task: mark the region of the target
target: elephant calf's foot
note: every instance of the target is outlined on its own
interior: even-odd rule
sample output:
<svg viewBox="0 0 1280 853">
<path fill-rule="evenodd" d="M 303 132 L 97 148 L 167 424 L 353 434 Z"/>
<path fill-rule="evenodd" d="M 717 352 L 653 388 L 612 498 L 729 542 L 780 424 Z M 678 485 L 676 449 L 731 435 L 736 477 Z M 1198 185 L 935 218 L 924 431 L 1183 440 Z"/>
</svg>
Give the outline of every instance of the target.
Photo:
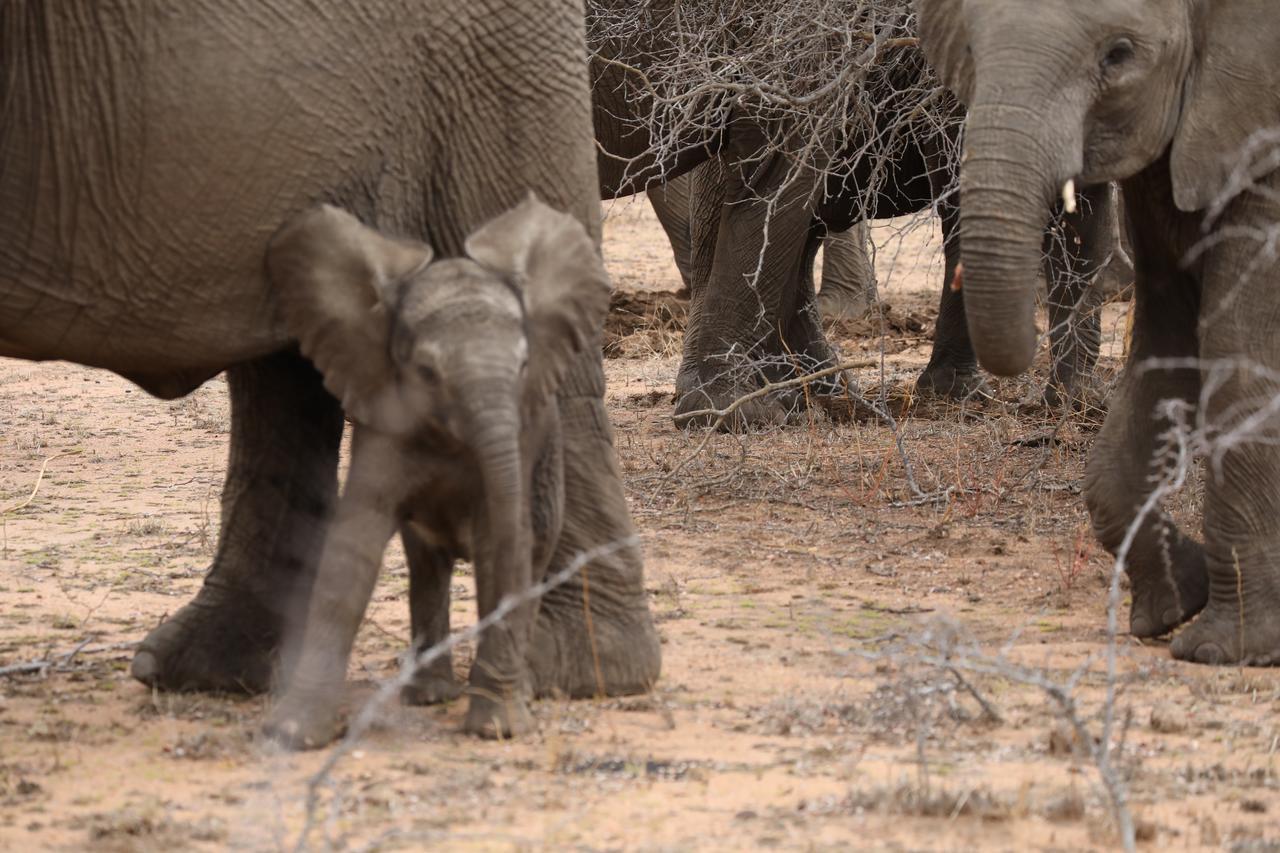
<svg viewBox="0 0 1280 853">
<path fill-rule="evenodd" d="M 344 727 L 341 722 L 334 696 L 312 692 L 298 693 L 290 691 L 271 711 L 263 725 L 264 734 L 286 748 L 294 750 L 318 749 L 328 745 L 342 734 Z"/>
<path fill-rule="evenodd" d="M 201 690 L 253 694 L 267 691 L 271 687 L 280 632 L 278 618 L 262 609 L 249 606 L 227 594 L 226 603 L 204 600 L 211 597 L 203 591 L 197 598 L 150 632 L 141 643 L 132 662 L 131 673 L 134 678 L 152 688 L 177 691 Z"/>
<path fill-rule="evenodd" d="M 487 739 L 500 739 L 521 737 L 533 731 L 536 725 L 525 699 L 519 695 L 498 696 L 485 689 L 473 688 L 464 725 L 465 732 Z"/>
<path fill-rule="evenodd" d="M 958 365 L 949 361 L 931 362 L 918 378 L 915 384 L 916 395 L 938 397 L 958 400 L 968 398 L 986 391 L 987 387 L 986 382 L 978 372 L 975 365 Z"/>
<path fill-rule="evenodd" d="M 1178 634 L 1170 645 L 1174 658 L 1193 662 L 1216 665 L 1230 664 L 1263 666 L 1280 664 L 1280 621 L 1275 620 L 1276 602 L 1272 601 L 1269 606 L 1246 606 L 1242 609 L 1236 601 L 1228 600 L 1211 602 L 1195 621 Z"/>
<path fill-rule="evenodd" d="M 400 694 L 402 702 L 407 705 L 418 706 L 445 703 L 457 698 L 462 693 L 462 686 L 454 676 L 452 669 L 452 662 L 446 657 L 436 661 L 430 666 L 416 672 L 411 682 L 403 687 Z"/>
</svg>

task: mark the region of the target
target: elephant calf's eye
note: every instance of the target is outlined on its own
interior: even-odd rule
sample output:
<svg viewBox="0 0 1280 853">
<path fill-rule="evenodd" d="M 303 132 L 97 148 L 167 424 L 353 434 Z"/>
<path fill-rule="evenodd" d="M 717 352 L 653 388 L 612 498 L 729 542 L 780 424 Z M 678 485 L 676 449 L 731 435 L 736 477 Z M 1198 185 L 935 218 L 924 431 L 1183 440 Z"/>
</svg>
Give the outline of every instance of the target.
<svg viewBox="0 0 1280 853">
<path fill-rule="evenodd" d="M 1100 63 L 1103 70 L 1111 70 L 1128 62 L 1135 57 L 1135 49 L 1131 40 L 1126 37 L 1121 37 L 1111 44 Z"/>
<path fill-rule="evenodd" d="M 421 364 L 417 366 L 417 370 L 420 377 L 425 383 L 433 384 L 438 381 L 438 374 L 434 368 L 429 365 Z"/>
</svg>

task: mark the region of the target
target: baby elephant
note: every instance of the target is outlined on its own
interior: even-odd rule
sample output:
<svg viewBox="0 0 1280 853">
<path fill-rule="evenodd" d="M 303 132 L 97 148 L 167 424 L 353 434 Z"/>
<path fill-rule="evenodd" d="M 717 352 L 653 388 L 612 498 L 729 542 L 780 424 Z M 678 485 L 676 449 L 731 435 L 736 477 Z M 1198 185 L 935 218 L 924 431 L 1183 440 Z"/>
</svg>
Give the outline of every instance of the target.
<svg viewBox="0 0 1280 853">
<path fill-rule="evenodd" d="M 313 209 L 290 221 L 272 241 L 266 264 L 285 322 L 354 423 L 350 472 L 327 538 L 286 692 L 264 726 L 273 737 L 294 748 L 323 747 L 339 733 L 338 707 L 353 641 L 370 599 L 386 545 L 398 528 L 405 540 L 411 575 L 410 604 L 416 649 L 448 635 L 449 579 L 455 558 L 473 560 L 480 617 L 487 616 L 506 596 L 519 596 L 544 575 L 561 528 L 563 501 L 563 451 L 555 392 L 570 362 L 603 324 L 610 286 L 594 244 L 579 221 L 532 198 L 476 230 L 466 242 L 466 258 L 434 260 L 427 244 L 387 237 L 329 205 Z M 538 603 L 531 600 L 481 635 L 470 679 L 466 730 L 495 738 L 529 731 L 525 654 Z M 457 694 L 448 658 L 418 675 L 406 698 L 412 702 L 440 701 Z"/>
</svg>

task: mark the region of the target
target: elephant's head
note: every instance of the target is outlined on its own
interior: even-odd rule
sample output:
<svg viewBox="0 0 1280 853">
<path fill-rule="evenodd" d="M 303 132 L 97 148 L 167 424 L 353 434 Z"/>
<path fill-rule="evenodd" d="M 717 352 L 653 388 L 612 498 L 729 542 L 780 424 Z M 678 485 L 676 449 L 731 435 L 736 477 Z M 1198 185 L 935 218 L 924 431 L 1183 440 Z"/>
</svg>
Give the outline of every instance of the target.
<svg viewBox="0 0 1280 853">
<path fill-rule="evenodd" d="M 434 260 L 432 249 L 423 242 L 387 237 L 341 210 L 325 205 L 306 212 L 288 223 L 273 239 L 266 260 L 285 324 L 354 422 L 387 434 L 413 436 L 430 429 L 468 443 L 497 420 L 517 428 L 530 412 L 549 401 L 573 358 L 600 328 L 608 304 L 609 282 L 593 242 L 579 221 L 532 198 L 478 228 L 466 241 L 466 258 Z"/>
<path fill-rule="evenodd" d="M 964 294 L 973 345 L 984 368 L 1008 376 L 1026 370 L 1035 354 L 1034 283 L 1040 260 L 1043 227 L 1052 205 L 1069 180 L 1089 184 L 1130 177 L 1167 155 L 1174 201 L 1184 212 L 1205 209 L 1223 189 L 1237 153 L 1255 129 L 1280 123 L 1280 19 L 1272 0 L 917 0 L 922 46 L 945 82 L 969 107 L 961 181 Z"/>
</svg>

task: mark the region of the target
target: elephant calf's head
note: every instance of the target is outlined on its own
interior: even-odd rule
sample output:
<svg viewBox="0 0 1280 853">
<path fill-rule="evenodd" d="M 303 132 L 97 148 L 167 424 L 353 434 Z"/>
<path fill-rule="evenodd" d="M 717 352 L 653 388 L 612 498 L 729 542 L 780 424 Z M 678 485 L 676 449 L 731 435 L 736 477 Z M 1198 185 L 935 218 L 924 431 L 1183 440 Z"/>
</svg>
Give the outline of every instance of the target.
<svg viewBox="0 0 1280 853">
<path fill-rule="evenodd" d="M 433 260 L 432 248 L 421 242 L 387 237 L 330 205 L 309 210 L 288 223 L 272 241 L 266 262 L 286 325 L 354 421 L 384 433 L 409 435 L 433 428 L 464 442 L 496 421 L 520 421 L 550 398 L 576 353 L 595 336 L 608 305 L 609 283 L 594 244 L 580 222 L 531 198 L 474 231 L 466 244 L 467 257 Z"/>
</svg>

